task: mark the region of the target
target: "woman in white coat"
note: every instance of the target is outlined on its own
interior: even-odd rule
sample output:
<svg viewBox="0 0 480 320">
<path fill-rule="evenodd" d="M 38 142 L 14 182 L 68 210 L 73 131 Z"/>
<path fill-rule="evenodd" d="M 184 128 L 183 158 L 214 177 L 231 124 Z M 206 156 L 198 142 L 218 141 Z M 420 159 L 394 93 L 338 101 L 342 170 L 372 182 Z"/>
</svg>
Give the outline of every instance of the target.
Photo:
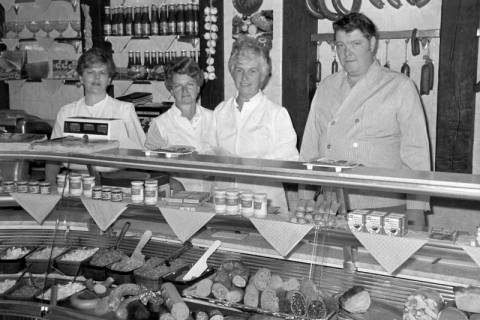
<svg viewBox="0 0 480 320">
<path fill-rule="evenodd" d="M 286 160 L 298 160 L 298 152 L 296 148 L 297 138 L 288 112 L 285 108 L 270 101 L 262 91 L 268 81 L 271 71 L 271 61 L 268 50 L 252 37 L 239 38 L 234 44 L 228 64 L 229 70 L 237 90 L 235 96 L 219 104 L 214 111 L 216 130 L 215 135 L 218 153 L 222 155 L 251 158 Z M 281 183 L 271 182 L 258 179 L 238 179 L 229 182 L 231 186 L 243 189 L 250 189 L 254 191 L 267 193 L 271 206 L 280 206 L 282 214 L 287 215 L 287 203 L 285 193 Z M 227 185 L 219 183 L 222 187 Z"/>
<path fill-rule="evenodd" d="M 193 147 L 199 153 L 212 153 L 213 147 L 211 143 L 213 140 L 214 129 L 213 124 L 213 112 L 201 106 L 197 101 L 200 90 L 203 83 L 203 72 L 194 60 L 186 57 L 179 57 L 167 66 L 165 85 L 174 97 L 175 101 L 174 105 L 166 112 L 157 117 L 152 121 L 146 138 L 145 147 L 152 150 L 177 145 L 185 145 Z M 179 179 L 187 190 L 192 191 L 210 191 L 210 184 L 205 179 L 207 178 L 198 177 L 194 178 L 190 175 L 177 175 L 174 177 Z"/>
</svg>

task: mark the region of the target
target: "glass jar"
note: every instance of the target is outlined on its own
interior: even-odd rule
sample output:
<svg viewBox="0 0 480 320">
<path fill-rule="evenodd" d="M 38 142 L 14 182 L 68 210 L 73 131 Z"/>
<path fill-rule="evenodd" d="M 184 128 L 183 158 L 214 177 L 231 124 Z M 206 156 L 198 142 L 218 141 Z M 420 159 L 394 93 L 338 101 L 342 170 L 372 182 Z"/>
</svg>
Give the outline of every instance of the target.
<svg viewBox="0 0 480 320">
<path fill-rule="evenodd" d="M 48 182 L 41 182 L 39 185 L 41 195 L 42 194 L 50 194 L 51 192 L 51 184 Z"/>
<path fill-rule="evenodd" d="M 144 201 L 146 205 L 155 205 L 157 204 L 158 196 L 158 188 L 157 184 L 146 184 L 145 187 L 145 192 Z"/>
<path fill-rule="evenodd" d="M 143 203 L 144 199 L 144 190 L 143 185 L 144 185 L 143 181 L 132 181 L 131 184 L 131 199 L 132 203 Z"/>
<path fill-rule="evenodd" d="M 104 186 L 101 189 L 101 200 L 106 201 L 110 201 L 111 199 L 112 193 L 112 189 L 110 187 Z"/>
<path fill-rule="evenodd" d="M 111 192 L 111 201 L 114 202 L 119 202 L 123 201 L 123 193 L 121 189 L 122 188 L 113 188 Z M 102 196 L 103 194 L 103 189 L 102 191 Z"/>
<path fill-rule="evenodd" d="M 244 191 L 241 195 L 240 200 L 241 198 L 241 214 L 245 217 L 252 217 L 254 214 L 253 197 L 253 193 L 249 191 Z"/>
<path fill-rule="evenodd" d="M 267 215 L 267 195 L 264 193 L 255 193 L 253 197 L 254 199 L 254 216 L 257 218 L 265 218 Z"/>
<path fill-rule="evenodd" d="M 239 194 L 238 190 L 232 189 L 230 189 L 226 191 L 226 210 L 227 214 L 235 215 L 238 214 L 239 204 Z"/>
<path fill-rule="evenodd" d="M 57 190 L 59 194 L 61 194 L 65 193 L 65 194 L 69 193 L 69 182 L 67 178 L 66 174 L 58 174 L 56 177 Z"/>
<path fill-rule="evenodd" d="M 216 189 L 214 192 L 214 200 L 215 212 L 217 213 L 224 214 L 226 211 L 226 191 L 223 189 Z"/>
<path fill-rule="evenodd" d="M 27 193 L 29 192 L 28 183 L 27 181 L 17 181 L 16 185 L 18 194 L 19 193 Z"/>
<path fill-rule="evenodd" d="M 100 186 L 94 186 L 92 189 L 92 199 L 97 200 L 101 200 L 102 198 L 102 187 Z"/>
<path fill-rule="evenodd" d="M 17 189 L 14 181 L 8 180 L 2 182 L 3 189 L 5 193 L 16 192 Z"/>
<path fill-rule="evenodd" d="M 39 182 L 35 180 L 33 180 L 28 183 L 28 192 L 33 194 L 37 194 L 41 192 L 40 191 Z"/>
<path fill-rule="evenodd" d="M 79 175 L 71 175 L 69 179 L 70 187 L 70 195 L 73 196 L 81 196 L 82 194 L 82 177 Z"/>
<path fill-rule="evenodd" d="M 95 177 L 91 176 L 84 176 L 83 178 L 82 176 L 82 181 L 83 195 L 86 197 L 92 197 L 92 190 L 95 185 Z"/>
</svg>

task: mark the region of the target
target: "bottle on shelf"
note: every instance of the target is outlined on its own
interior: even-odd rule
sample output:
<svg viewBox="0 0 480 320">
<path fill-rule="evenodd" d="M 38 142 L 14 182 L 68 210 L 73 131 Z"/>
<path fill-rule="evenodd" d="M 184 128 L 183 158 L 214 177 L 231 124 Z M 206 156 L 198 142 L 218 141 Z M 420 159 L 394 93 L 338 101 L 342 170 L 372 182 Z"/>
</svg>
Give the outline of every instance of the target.
<svg viewBox="0 0 480 320">
<path fill-rule="evenodd" d="M 168 29 L 167 34 L 170 35 L 176 35 L 176 22 L 175 15 L 176 11 L 175 8 L 175 4 L 169 4 L 168 7 L 168 21 L 167 19 Z"/>
<path fill-rule="evenodd" d="M 133 31 L 134 31 L 133 35 L 136 36 L 141 36 L 142 34 L 142 25 L 141 20 L 142 16 L 141 11 L 141 7 L 136 6 L 134 9 L 134 21 L 133 23 L 134 27 Z"/>
<path fill-rule="evenodd" d="M 143 65 L 145 69 L 146 73 L 145 79 L 151 79 L 151 70 L 152 72 L 151 62 L 150 51 L 146 50 L 145 52 L 144 50 L 144 61 Z"/>
<path fill-rule="evenodd" d="M 140 51 L 135 51 L 134 64 L 134 65 L 138 67 L 139 66 L 141 65 L 141 56 Z"/>
<path fill-rule="evenodd" d="M 194 60 L 194 61 L 198 63 L 198 61 L 196 53 L 194 50 L 191 50 L 190 53 L 190 58 Z"/>
<path fill-rule="evenodd" d="M 125 26 L 124 28 L 126 37 L 127 36 L 131 36 L 134 34 L 133 29 L 133 9 L 131 6 L 127 6 L 125 9 L 124 14 Z"/>
<path fill-rule="evenodd" d="M 144 36 L 149 36 L 150 34 L 150 22 L 148 6 L 146 5 L 144 5 L 142 9 L 141 24 L 141 35 Z"/>
<path fill-rule="evenodd" d="M 164 54 L 164 64 L 167 65 L 171 60 L 171 53 L 169 51 L 165 51 Z"/>
<path fill-rule="evenodd" d="M 150 34 L 153 35 L 159 35 L 159 22 L 157 6 L 154 4 L 153 3 L 151 7 L 151 11 Z"/>
<path fill-rule="evenodd" d="M 151 53 L 151 68 L 154 69 L 155 69 L 158 64 L 158 55 L 156 51 L 152 50 Z"/>
<path fill-rule="evenodd" d="M 196 35 L 195 34 L 194 23 L 193 10 L 193 6 L 191 3 L 187 3 L 189 4 L 186 4 L 184 8 L 185 8 L 185 33 L 190 36 Z"/>
<path fill-rule="evenodd" d="M 181 57 L 187 57 L 187 51 L 186 50 L 182 50 L 181 53 Z"/>
<path fill-rule="evenodd" d="M 176 25 L 176 34 L 181 36 L 185 35 L 185 23 L 184 8 L 183 4 L 177 4 L 176 7 L 175 11 Z"/>
<path fill-rule="evenodd" d="M 167 22 L 168 16 L 167 9 L 167 5 L 163 5 L 160 7 L 159 24 L 159 34 L 162 35 L 167 35 L 168 33 L 168 20 Z"/>
<path fill-rule="evenodd" d="M 199 32 L 199 5 L 196 3 L 195 3 L 192 5 L 193 9 L 194 29 L 194 35 L 197 36 L 198 36 Z"/>
<path fill-rule="evenodd" d="M 124 36 L 125 34 L 124 15 L 124 7 L 122 6 L 118 8 L 117 9 L 117 15 L 116 26 L 117 36 Z"/>
<path fill-rule="evenodd" d="M 117 8 L 111 8 L 111 35 L 113 36 L 117 36 L 117 28 L 118 12 Z"/>
<path fill-rule="evenodd" d="M 105 6 L 104 10 L 105 16 L 103 25 L 104 35 L 105 36 L 110 36 L 112 31 L 111 24 L 111 15 L 110 8 L 109 6 Z"/>
<path fill-rule="evenodd" d="M 129 51 L 128 52 L 128 61 L 127 68 L 128 70 L 133 67 L 135 66 L 134 53 L 135 52 L 131 50 Z"/>
</svg>

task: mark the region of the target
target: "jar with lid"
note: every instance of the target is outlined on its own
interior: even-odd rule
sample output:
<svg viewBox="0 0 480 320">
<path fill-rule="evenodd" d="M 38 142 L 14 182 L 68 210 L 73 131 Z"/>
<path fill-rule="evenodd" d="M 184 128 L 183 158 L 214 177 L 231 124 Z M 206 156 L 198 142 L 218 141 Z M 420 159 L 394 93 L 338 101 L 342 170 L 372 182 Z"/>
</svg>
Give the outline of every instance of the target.
<svg viewBox="0 0 480 320">
<path fill-rule="evenodd" d="M 17 189 L 14 181 L 8 180 L 2 182 L 3 189 L 5 193 L 16 192 Z"/>
<path fill-rule="evenodd" d="M 92 190 L 95 185 L 95 177 L 93 176 L 83 176 L 82 179 L 83 185 L 82 183 L 83 191 L 83 195 L 86 197 L 92 197 Z"/>
<path fill-rule="evenodd" d="M 101 189 L 101 200 L 106 201 L 111 201 L 112 191 L 111 187 L 105 186 L 104 185 Z"/>
<path fill-rule="evenodd" d="M 267 215 L 267 194 L 263 193 L 256 193 L 253 195 L 254 203 L 254 216 L 257 218 L 265 218 Z"/>
<path fill-rule="evenodd" d="M 247 190 L 243 192 L 242 193 L 240 197 L 241 209 L 241 214 L 245 217 L 251 217 L 254 215 L 253 196 L 253 192 Z"/>
<path fill-rule="evenodd" d="M 111 192 L 111 201 L 114 202 L 119 202 L 123 201 L 123 193 L 121 188 L 113 188 Z M 103 195 L 103 191 L 102 189 L 102 193 Z"/>
<path fill-rule="evenodd" d="M 226 210 L 227 214 L 234 215 L 238 214 L 239 212 L 239 194 L 238 190 L 234 189 L 228 189 L 226 192 Z"/>
<path fill-rule="evenodd" d="M 59 194 L 61 194 L 65 193 L 65 194 L 69 193 L 69 182 L 66 174 L 58 174 L 56 177 L 57 190 Z"/>
<path fill-rule="evenodd" d="M 215 212 L 217 213 L 224 214 L 226 211 L 226 190 L 222 189 L 215 189 L 214 192 L 214 199 Z"/>
<path fill-rule="evenodd" d="M 132 203 L 143 203 L 144 199 L 144 182 L 142 181 L 132 181 L 131 184 L 131 199 Z"/>
<path fill-rule="evenodd" d="M 44 181 L 39 184 L 40 192 L 42 194 L 50 194 L 51 192 L 51 184 L 48 182 Z"/>
<path fill-rule="evenodd" d="M 69 181 L 70 185 L 70 195 L 75 196 L 81 196 L 82 194 L 82 177 L 79 175 L 70 175 Z"/>
<path fill-rule="evenodd" d="M 101 200 L 102 198 L 102 187 L 100 186 L 94 186 L 92 189 L 92 199 L 97 200 Z"/>
<path fill-rule="evenodd" d="M 29 191 L 28 186 L 28 182 L 26 181 L 18 181 L 16 182 L 17 192 L 22 193 L 28 193 Z"/>
<path fill-rule="evenodd" d="M 40 193 L 40 191 L 39 182 L 35 180 L 31 180 L 33 181 L 29 181 L 28 186 L 28 192 L 31 193 L 36 194 Z"/>
<path fill-rule="evenodd" d="M 158 186 L 153 184 L 146 184 L 145 186 L 144 203 L 147 205 L 155 205 L 157 204 L 158 196 Z"/>
</svg>

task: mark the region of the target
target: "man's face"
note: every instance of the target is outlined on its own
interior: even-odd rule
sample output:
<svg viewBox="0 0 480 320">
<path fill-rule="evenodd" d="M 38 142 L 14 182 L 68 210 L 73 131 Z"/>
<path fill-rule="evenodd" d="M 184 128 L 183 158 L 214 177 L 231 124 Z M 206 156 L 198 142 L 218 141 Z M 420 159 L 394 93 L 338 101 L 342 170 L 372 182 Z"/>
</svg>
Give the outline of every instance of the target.
<svg viewBox="0 0 480 320">
<path fill-rule="evenodd" d="M 239 93 L 239 96 L 245 99 L 249 99 L 253 97 L 260 89 L 265 77 L 262 70 L 262 63 L 261 58 L 254 54 L 242 54 L 239 58 L 237 63 L 232 71 L 232 77 L 234 81 L 236 87 Z"/>
<path fill-rule="evenodd" d="M 80 80 L 83 85 L 87 94 L 101 94 L 106 93 L 106 87 L 110 84 L 111 78 L 110 78 L 107 66 L 103 64 L 95 64 L 90 67 L 86 68 L 80 76 Z"/>
<path fill-rule="evenodd" d="M 189 75 L 183 74 L 174 73 L 172 79 L 172 92 L 175 99 L 175 103 L 179 106 L 186 105 L 195 105 L 197 97 L 199 93 L 200 89 L 196 81 L 191 77 Z"/>
<path fill-rule="evenodd" d="M 368 40 L 359 29 L 353 31 L 348 33 L 342 30 L 336 31 L 336 41 L 335 43 L 338 56 L 341 64 L 348 75 L 354 77 L 364 75 L 374 60 L 376 40 L 374 36 Z"/>
</svg>

